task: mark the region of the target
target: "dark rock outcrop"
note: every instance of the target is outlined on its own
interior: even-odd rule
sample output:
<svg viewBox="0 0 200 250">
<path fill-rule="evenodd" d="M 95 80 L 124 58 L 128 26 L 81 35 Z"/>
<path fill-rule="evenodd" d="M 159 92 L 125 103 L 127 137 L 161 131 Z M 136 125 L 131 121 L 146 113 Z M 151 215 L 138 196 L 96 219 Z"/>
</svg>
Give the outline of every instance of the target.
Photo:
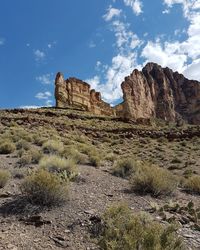
<svg viewBox="0 0 200 250">
<path fill-rule="evenodd" d="M 171 69 L 162 67 L 154 63 L 149 63 L 141 70 L 143 71 L 134 70 L 130 76 L 126 77 L 121 86 L 122 87 L 124 102 L 116 107 L 117 114 L 125 118 L 134 119 L 132 120 L 143 119 L 158 118 L 167 121 L 177 122 L 181 119 L 192 124 L 200 124 L 200 83 L 197 81 L 189 80 L 177 72 L 173 72 Z"/>
</svg>

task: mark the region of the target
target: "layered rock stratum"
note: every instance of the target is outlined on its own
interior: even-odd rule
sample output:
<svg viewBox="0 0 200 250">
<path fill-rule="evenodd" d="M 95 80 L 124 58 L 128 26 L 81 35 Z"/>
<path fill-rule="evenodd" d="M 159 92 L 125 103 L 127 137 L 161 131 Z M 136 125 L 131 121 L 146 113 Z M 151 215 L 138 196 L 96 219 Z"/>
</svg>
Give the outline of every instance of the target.
<svg viewBox="0 0 200 250">
<path fill-rule="evenodd" d="M 65 107 L 68 105 L 78 105 L 95 114 L 112 115 L 126 119 L 130 119 L 135 121 L 139 120 L 160 119 L 170 122 L 176 122 L 182 120 L 192 124 L 200 124 L 200 82 L 193 80 L 189 80 L 177 72 L 173 72 L 170 68 L 163 68 L 157 64 L 153 63 L 149 63 L 139 72 L 136 68 L 129 76 L 125 78 L 121 85 L 123 96 L 123 102 L 112 108 L 109 104 L 103 101 L 100 93 L 90 89 L 90 85 L 82 81 L 75 78 L 69 78 L 66 81 L 61 73 L 57 74 L 55 83 L 56 87 L 55 93 L 56 103 L 56 107 Z"/>
<path fill-rule="evenodd" d="M 114 115 L 115 113 L 114 111 L 108 103 L 104 102 L 101 98 L 101 93 L 97 92 L 93 89 L 91 89 L 90 85 L 87 83 L 83 81 L 76 78 L 69 78 L 65 81 L 63 74 L 59 72 L 56 76 L 55 83 L 55 89 L 56 107 L 63 108 L 70 106 L 75 106 L 80 107 L 95 114 L 100 115 Z"/>
</svg>

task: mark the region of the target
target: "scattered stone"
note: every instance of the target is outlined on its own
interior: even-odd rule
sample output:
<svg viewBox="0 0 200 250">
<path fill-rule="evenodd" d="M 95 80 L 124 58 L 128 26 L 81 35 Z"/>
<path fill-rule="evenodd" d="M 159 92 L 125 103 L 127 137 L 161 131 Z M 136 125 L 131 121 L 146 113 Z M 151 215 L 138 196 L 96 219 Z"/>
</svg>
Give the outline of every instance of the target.
<svg viewBox="0 0 200 250">
<path fill-rule="evenodd" d="M 43 219 L 41 215 L 34 215 L 26 219 L 22 219 L 25 223 L 29 225 L 33 225 L 37 227 L 39 227 L 46 224 L 51 224 L 53 223 L 49 220 L 47 220 Z"/>
</svg>

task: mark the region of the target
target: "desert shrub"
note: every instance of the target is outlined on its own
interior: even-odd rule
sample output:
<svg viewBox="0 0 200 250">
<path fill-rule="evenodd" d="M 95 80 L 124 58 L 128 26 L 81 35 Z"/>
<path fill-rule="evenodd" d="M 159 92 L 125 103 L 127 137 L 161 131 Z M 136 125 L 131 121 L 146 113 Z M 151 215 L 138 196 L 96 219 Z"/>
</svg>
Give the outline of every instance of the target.
<svg viewBox="0 0 200 250">
<path fill-rule="evenodd" d="M 18 158 L 19 157 L 22 157 L 25 153 L 26 151 L 23 149 L 19 149 L 21 150 L 18 150 L 16 154 Z"/>
<path fill-rule="evenodd" d="M 9 154 L 14 152 L 16 148 L 14 143 L 9 140 L 6 140 L 0 143 L 0 154 Z"/>
<path fill-rule="evenodd" d="M 63 152 L 64 148 L 64 146 L 62 142 L 57 140 L 49 140 L 45 142 L 42 147 L 44 153 L 53 154 L 61 154 Z"/>
<path fill-rule="evenodd" d="M 139 249 L 146 250 L 181 250 L 185 249 L 182 239 L 178 236 L 176 232 L 177 228 L 173 225 L 166 227 L 163 226 L 157 222 L 153 221 L 149 215 L 145 214 L 133 214 L 131 210 L 125 205 L 120 205 L 118 206 L 113 206 L 106 210 L 103 216 L 103 220 L 104 224 L 101 236 L 98 242 L 101 249 L 108 250 L 135 250 Z"/>
<path fill-rule="evenodd" d="M 137 170 L 139 166 L 139 162 L 134 160 L 135 159 L 129 158 L 125 158 L 127 159 L 123 159 L 117 160 L 114 164 L 114 165 L 112 169 L 112 174 L 119 177 L 126 178 L 130 176 L 132 174 Z"/>
<path fill-rule="evenodd" d="M 159 137 L 157 141 L 161 143 L 167 143 L 168 141 L 168 139 L 166 137 L 162 136 L 160 138 Z"/>
<path fill-rule="evenodd" d="M 165 169 L 163 169 L 155 165 L 149 164 L 144 164 L 137 170 L 135 174 L 133 174 L 130 180 L 131 185 L 133 190 L 144 194 L 149 193 L 153 196 L 168 195 L 172 194 L 176 188 L 178 184 L 177 178 L 169 171 Z"/>
<path fill-rule="evenodd" d="M 14 128 L 13 128 L 11 132 L 12 134 L 12 140 L 15 142 L 17 142 L 21 140 L 26 140 L 24 141 L 31 142 L 32 140 L 32 135 L 28 132 L 22 128 L 18 127 Z"/>
<path fill-rule="evenodd" d="M 9 171 L 5 170 L 0 170 L 0 188 L 2 188 L 6 185 L 7 181 L 10 179 L 10 175 L 11 176 Z"/>
<path fill-rule="evenodd" d="M 38 146 L 42 146 L 46 140 L 47 139 L 40 134 L 34 134 L 33 137 L 33 143 Z"/>
<path fill-rule="evenodd" d="M 17 149 L 19 150 L 20 149 L 29 150 L 30 148 L 30 143 L 23 139 L 19 140 L 16 144 Z"/>
<path fill-rule="evenodd" d="M 26 196 L 29 201 L 34 204 L 37 204 L 45 206 L 49 206 L 58 205 L 65 201 L 67 197 L 68 191 L 68 183 L 66 182 L 62 182 L 60 178 L 56 175 L 45 170 L 41 169 L 40 170 L 36 172 L 25 178 L 24 182 L 22 183 L 21 188 L 22 194 Z"/>
<path fill-rule="evenodd" d="M 95 148 L 95 147 L 85 144 L 80 145 L 80 149 L 79 147 L 80 152 L 86 154 L 87 156 L 88 154 L 89 162 L 92 166 L 99 167 L 101 162 L 100 156 L 96 149 Z"/>
<path fill-rule="evenodd" d="M 180 159 L 176 157 L 173 159 L 172 159 L 171 163 L 176 164 L 177 163 L 178 164 L 182 162 L 181 159 Z"/>
<path fill-rule="evenodd" d="M 43 155 L 41 151 L 37 149 L 33 148 L 31 148 L 28 152 L 31 156 L 31 163 L 36 164 L 38 164 Z"/>
<path fill-rule="evenodd" d="M 53 172 L 59 173 L 66 172 L 69 179 L 72 179 L 76 177 L 77 173 L 77 166 L 73 159 L 66 159 L 56 155 L 52 155 L 48 156 L 45 156 L 40 160 L 39 165 L 41 168 L 48 169 L 48 171 Z"/>
<path fill-rule="evenodd" d="M 113 153 L 109 153 L 105 156 L 105 160 L 112 162 L 114 162 L 116 158 L 116 155 Z"/>
<path fill-rule="evenodd" d="M 24 166 L 29 165 L 27 164 L 31 164 L 32 158 L 30 154 L 26 153 L 25 154 L 24 153 L 18 161 L 18 164 L 23 167 Z"/>
<path fill-rule="evenodd" d="M 71 146 L 67 147 L 65 147 L 64 152 L 63 150 L 62 156 L 66 158 L 66 159 L 70 159 L 69 158 L 74 160 L 77 164 L 86 164 L 88 161 L 88 156 L 84 154 L 79 152 L 75 147 Z"/>
<path fill-rule="evenodd" d="M 195 194 L 200 194 L 200 177 L 199 175 L 196 175 L 189 177 L 184 186 L 185 186 L 186 190 L 188 190 L 190 192 L 197 193 Z"/>
<path fill-rule="evenodd" d="M 94 153 L 90 152 L 92 153 L 89 155 L 89 161 L 92 166 L 99 167 L 101 162 L 100 156 L 95 152 Z"/>
</svg>

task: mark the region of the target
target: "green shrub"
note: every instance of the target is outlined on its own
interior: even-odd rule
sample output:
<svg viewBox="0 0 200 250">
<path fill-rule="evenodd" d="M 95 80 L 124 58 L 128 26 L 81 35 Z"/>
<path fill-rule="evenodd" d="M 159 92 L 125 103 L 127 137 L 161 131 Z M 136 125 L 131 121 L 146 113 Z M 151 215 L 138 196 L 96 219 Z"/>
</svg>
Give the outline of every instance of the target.
<svg viewBox="0 0 200 250">
<path fill-rule="evenodd" d="M 186 249 L 183 244 L 182 239 L 178 236 L 176 232 L 177 228 L 175 226 L 171 226 L 165 227 L 158 223 L 154 221 L 148 216 L 144 214 L 132 214 L 131 209 L 124 205 L 110 207 L 103 216 L 103 220 L 104 224 L 101 236 L 98 243 L 101 249 L 108 250 L 139 250 L 137 249 L 146 250 L 181 250 Z"/>
<path fill-rule="evenodd" d="M 63 152 L 64 148 L 64 146 L 62 142 L 55 140 L 49 140 L 45 142 L 42 147 L 44 153 L 53 154 L 61 154 Z"/>
<path fill-rule="evenodd" d="M 200 194 L 200 176 L 196 175 L 189 177 L 185 184 L 185 188 L 190 192 L 197 193 L 195 194 Z"/>
<path fill-rule="evenodd" d="M 0 154 L 9 154 L 14 152 L 16 148 L 14 143 L 8 140 L 6 140 L 0 144 Z"/>
<path fill-rule="evenodd" d="M 56 155 L 49 155 L 51 156 L 46 156 L 41 159 L 39 165 L 41 168 L 48 169 L 48 171 L 53 172 L 61 173 L 65 171 L 66 171 L 68 178 L 73 179 L 77 174 L 77 166 L 73 159 L 66 159 Z"/>
<path fill-rule="evenodd" d="M 136 172 L 136 173 L 132 175 L 130 182 L 133 190 L 144 194 L 149 193 L 153 196 L 168 195 L 169 195 L 174 192 L 178 184 L 177 182 L 177 178 L 169 171 L 165 169 L 160 168 L 154 165 L 148 164 L 144 165 L 142 165 Z"/>
<path fill-rule="evenodd" d="M 137 170 L 139 166 L 139 162 L 131 158 L 126 158 L 128 159 L 121 159 L 115 162 L 113 167 L 112 170 L 112 174 L 119 177 L 126 178 L 130 176 L 132 174 Z"/>
<path fill-rule="evenodd" d="M 6 184 L 8 180 L 9 180 L 11 176 L 9 171 L 5 170 L 0 170 L 0 188 L 3 188 Z"/>
<path fill-rule="evenodd" d="M 66 200 L 68 192 L 68 183 L 66 182 L 62 182 L 60 178 L 54 174 L 49 172 L 45 170 L 40 169 L 40 170 L 34 173 L 27 177 L 26 178 L 22 184 L 21 187 L 22 194 L 26 196 L 29 201 L 34 204 L 37 204 L 45 206 L 49 206 L 58 205 L 62 203 Z"/>
</svg>

